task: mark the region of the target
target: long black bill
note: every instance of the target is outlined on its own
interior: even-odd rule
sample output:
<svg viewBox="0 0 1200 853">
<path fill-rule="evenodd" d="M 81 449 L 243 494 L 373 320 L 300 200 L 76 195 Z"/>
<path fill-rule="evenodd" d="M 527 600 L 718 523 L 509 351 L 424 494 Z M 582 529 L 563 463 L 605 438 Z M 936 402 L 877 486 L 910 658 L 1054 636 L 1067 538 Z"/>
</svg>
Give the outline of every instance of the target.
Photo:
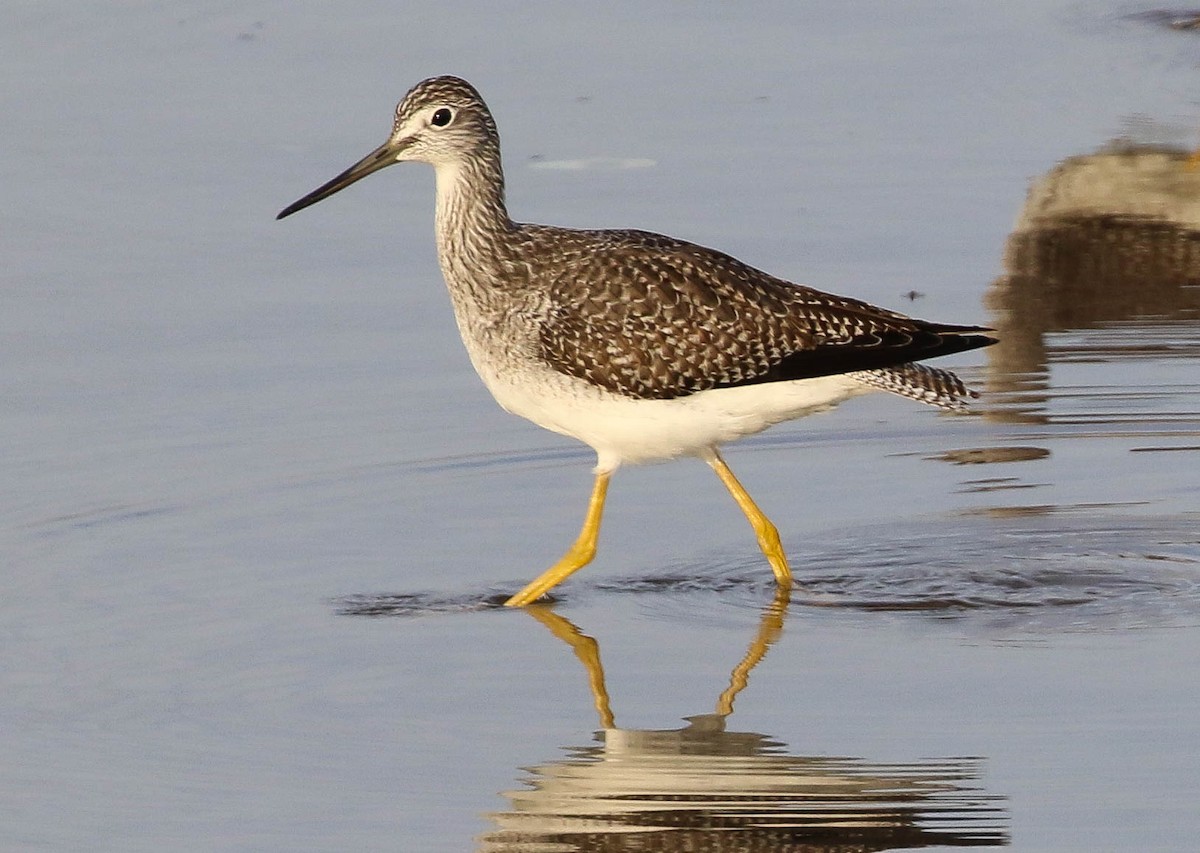
<svg viewBox="0 0 1200 853">
<path fill-rule="evenodd" d="M 276 218 L 281 219 L 318 202 L 345 188 L 370 174 L 397 162 L 396 157 L 402 148 L 390 140 L 373 151 L 361 160 L 325 184 L 283 209 Z"/>
</svg>

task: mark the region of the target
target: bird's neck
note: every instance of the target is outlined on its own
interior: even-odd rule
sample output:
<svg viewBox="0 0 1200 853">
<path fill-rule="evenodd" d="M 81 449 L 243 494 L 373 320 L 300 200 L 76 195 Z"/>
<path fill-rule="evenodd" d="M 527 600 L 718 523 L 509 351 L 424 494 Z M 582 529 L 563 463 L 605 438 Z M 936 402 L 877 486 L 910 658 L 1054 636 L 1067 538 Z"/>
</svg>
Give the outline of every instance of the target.
<svg viewBox="0 0 1200 853">
<path fill-rule="evenodd" d="M 504 199 L 504 182 L 497 151 L 488 155 L 436 166 L 436 230 L 440 261 L 449 283 L 462 278 L 473 268 L 480 272 L 499 260 L 498 254 L 503 252 L 514 226 L 508 215 Z"/>
</svg>

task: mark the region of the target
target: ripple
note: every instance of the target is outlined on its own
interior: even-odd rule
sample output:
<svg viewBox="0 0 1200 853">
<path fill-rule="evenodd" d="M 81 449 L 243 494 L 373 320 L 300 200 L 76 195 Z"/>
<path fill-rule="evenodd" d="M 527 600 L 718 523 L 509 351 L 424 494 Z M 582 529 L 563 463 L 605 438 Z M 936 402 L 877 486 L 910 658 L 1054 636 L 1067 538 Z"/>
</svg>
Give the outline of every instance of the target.
<svg viewBox="0 0 1200 853">
<path fill-rule="evenodd" d="M 830 540 L 809 541 L 804 549 L 791 549 L 804 560 L 795 569 L 800 588 L 792 595 L 792 606 L 894 614 L 899 618 L 923 618 L 1031 633 L 1089 632 L 1200 624 L 1200 536 L 1196 517 L 1144 518 L 1067 517 L 1052 512 L 1039 514 L 979 515 L 855 529 Z M 742 583 L 743 594 L 729 596 L 728 604 L 761 607 L 763 588 L 770 588 L 770 574 L 753 560 L 722 573 L 710 590 Z M 670 591 L 685 593 L 702 586 L 695 577 L 688 584 L 668 583 Z M 629 579 L 631 592 L 646 590 L 654 578 Z M 678 602 L 661 602 L 669 611 Z M 720 571 L 715 562 L 705 571 Z"/>
<path fill-rule="evenodd" d="M 1200 624 L 1200 519 L 1193 515 L 1164 518 L 1110 517 L 1049 512 L 1036 514 L 968 515 L 854 529 L 795 547 L 797 588 L 791 598 L 791 607 L 896 614 L 900 617 L 963 621 L 1036 633 L 1087 632 Z M 730 608 L 759 610 L 774 592 L 774 579 L 757 554 L 743 552 L 736 558 L 713 557 L 702 563 L 590 580 L 586 573 L 557 589 L 552 601 L 576 601 L 601 594 L 645 597 L 659 615 L 689 619 Z M 507 593 L 490 588 L 461 594 L 392 593 L 342 596 L 332 602 L 338 614 L 358 616 L 415 616 L 500 610 Z"/>
<path fill-rule="evenodd" d="M 944 461 L 959 465 L 1003 463 L 1043 459 L 1050 455 L 1050 449 L 1028 446 L 996 446 L 994 447 L 964 448 L 949 450 L 926 458 L 931 460 Z"/>
<path fill-rule="evenodd" d="M 473 613 L 491 610 L 502 610 L 505 602 L 511 593 L 489 591 L 482 593 L 468 593 L 456 596 L 433 593 L 387 593 L 353 594 L 330 599 L 336 615 L 376 617 L 410 617 L 457 613 Z"/>
</svg>

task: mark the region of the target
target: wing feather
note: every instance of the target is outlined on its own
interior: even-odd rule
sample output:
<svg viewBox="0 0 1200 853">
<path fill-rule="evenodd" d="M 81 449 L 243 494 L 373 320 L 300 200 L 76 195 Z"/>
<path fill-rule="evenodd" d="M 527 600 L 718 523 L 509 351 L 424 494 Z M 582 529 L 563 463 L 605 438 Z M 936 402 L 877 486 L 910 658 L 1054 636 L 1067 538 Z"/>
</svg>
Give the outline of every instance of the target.
<svg viewBox="0 0 1200 853">
<path fill-rule="evenodd" d="M 639 398 L 668 399 L 710 389 L 882 368 L 992 344 L 982 328 L 931 324 L 857 300 L 832 295 L 770 276 L 720 252 L 659 235 L 635 231 L 578 232 L 575 250 L 565 254 L 549 289 L 549 307 L 539 332 L 543 356 L 560 370 L 614 392 Z"/>
</svg>

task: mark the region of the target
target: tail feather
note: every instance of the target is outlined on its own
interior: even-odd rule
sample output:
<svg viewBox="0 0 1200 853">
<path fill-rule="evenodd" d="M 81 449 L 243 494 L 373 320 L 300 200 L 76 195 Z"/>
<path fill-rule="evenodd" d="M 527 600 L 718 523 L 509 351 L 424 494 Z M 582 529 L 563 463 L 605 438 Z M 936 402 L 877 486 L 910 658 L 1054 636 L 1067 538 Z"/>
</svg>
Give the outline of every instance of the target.
<svg viewBox="0 0 1200 853">
<path fill-rule="evenodd" d="M 854 372 L 849 375 L 856 380 L 875 389 L 886 391 L 949 411 L 965 412 L 969 409 L 967 400 L 979 397 L 978 393 L 970 389 L 952 372 L 918 363 L 909 363 L 900 365 L 872 370 Z"/>
</svg>

